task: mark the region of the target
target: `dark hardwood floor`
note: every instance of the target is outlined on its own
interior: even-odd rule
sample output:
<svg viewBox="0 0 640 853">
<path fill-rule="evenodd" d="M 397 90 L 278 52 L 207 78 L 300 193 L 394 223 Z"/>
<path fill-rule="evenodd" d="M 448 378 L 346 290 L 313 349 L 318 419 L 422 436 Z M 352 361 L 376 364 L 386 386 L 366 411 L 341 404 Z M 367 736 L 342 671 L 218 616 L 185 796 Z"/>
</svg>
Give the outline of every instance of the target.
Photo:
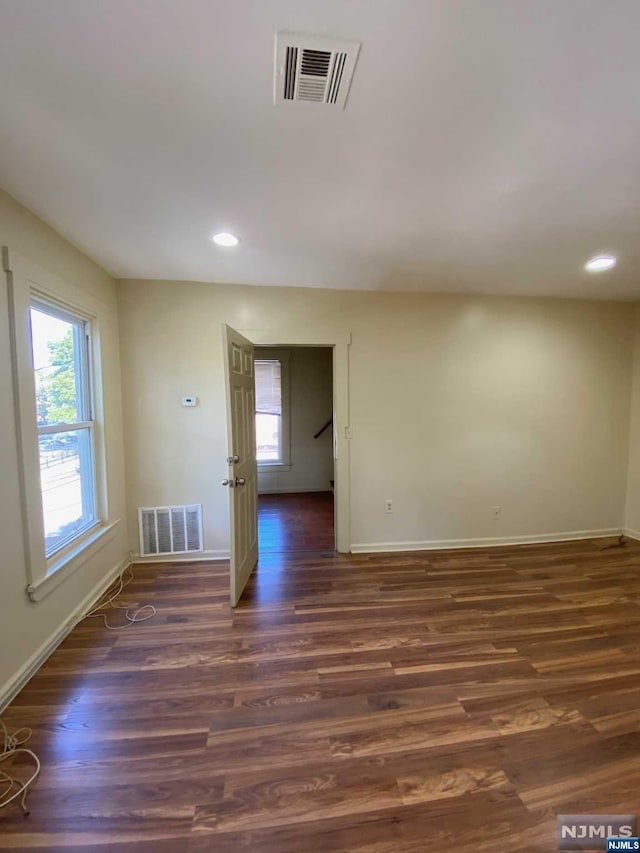
<svg viewBox="0 0 640 853">
<path fill-rule="evenodd" d="M 272 552 L 307 551 L 332 551 L 335 547 L 334 522 L 334 499 L 332 491 L 324 492 L 260 495 L 258 505 L 259 548 L 261 553 Z"/>
<path fill-rule="evenodd" d="M 95 621 L 77 627 L 4 713 L 9 727 L 33 726 L 32 746 L 42 759 L 42 773 L 29 798 L 31 816 L 25 819 L 17 806 L 0 813 L 0 850 L 174 853 L 257 851 L 261 853 L 423 853 L 427 851 L 546 853 L 555 850 L 556 813 L 638 813 L 640 799 L 640 543 L 603 551 L 604 540 L 541 546 L 383 555 L 264 554 L 247 594 L 234 613 L 229 606 L 226 564 L 170 564 L 139 567 L 124 600 L 156 605 L 156 618 L 120 632 L 109 632 Z"/>
</svg>

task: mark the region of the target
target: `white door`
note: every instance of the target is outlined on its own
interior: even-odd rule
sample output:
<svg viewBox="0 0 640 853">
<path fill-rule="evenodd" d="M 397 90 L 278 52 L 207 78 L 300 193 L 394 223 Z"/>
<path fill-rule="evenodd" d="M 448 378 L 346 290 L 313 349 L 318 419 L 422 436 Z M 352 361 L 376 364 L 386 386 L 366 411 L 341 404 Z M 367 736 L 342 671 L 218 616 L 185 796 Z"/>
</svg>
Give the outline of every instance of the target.
<svg viewBox="0 0 640 853">
<path fill-rule="evenodd" d="M 223 325 L 223 346 L 225 365 L 227 415 L 228 431 L 228 477 L 222 484 L 229 488 L 230 512 L 230 552 L 231 556 L 230 585 L 231 606 L 236 606 L 258 559 L 257 514 L 257 470 L 255 428 L 255 401 L 254 348 L 252 343 L 229 326 Z"/>
</svg>

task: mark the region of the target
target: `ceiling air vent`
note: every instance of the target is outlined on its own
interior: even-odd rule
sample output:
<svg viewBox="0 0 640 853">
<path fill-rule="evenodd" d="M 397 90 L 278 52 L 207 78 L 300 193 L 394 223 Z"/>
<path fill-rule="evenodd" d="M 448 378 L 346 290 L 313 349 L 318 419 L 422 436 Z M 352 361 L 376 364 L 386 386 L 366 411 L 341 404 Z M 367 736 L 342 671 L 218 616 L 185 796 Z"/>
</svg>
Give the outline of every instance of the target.
<svg viewBox="0 0 640 853">
<path fill-rule="evenodd" d="M 298 33 L 277 32 L 276 36 L 275 57 L 274 101 L 277 104 L 290 101 L 307 101 L 334 105 L 344 109 L 361 43 L 316 37 Z"/>
</svg>

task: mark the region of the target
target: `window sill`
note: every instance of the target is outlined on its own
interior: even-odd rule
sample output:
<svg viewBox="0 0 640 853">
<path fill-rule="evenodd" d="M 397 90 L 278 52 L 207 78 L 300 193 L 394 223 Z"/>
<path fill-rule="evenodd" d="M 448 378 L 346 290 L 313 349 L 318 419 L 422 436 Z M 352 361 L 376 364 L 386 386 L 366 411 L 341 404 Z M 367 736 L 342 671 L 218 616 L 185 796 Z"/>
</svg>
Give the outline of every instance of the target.
<svg viewBox="0 0 640 853">
<path fill-rule="evenodd" d="M 96 553 L 114 537 L 117 527 L 120 523 L 118 519 L 108 524 L 104 524 L 93 529 L 74 546 L 67 550 L 63 556 L 51 564 L 45 576 L 27 587 L 27 593 L 32 601 L 37 602 L 44 598 L 83 565 Z"/>
<path fill-rule="evenodd" d="M 284 471 L 291 471 L 291 463 L 266 463 L 258 463 L 258 474 L 263 473 L 275 472 Z"/>
</svg>

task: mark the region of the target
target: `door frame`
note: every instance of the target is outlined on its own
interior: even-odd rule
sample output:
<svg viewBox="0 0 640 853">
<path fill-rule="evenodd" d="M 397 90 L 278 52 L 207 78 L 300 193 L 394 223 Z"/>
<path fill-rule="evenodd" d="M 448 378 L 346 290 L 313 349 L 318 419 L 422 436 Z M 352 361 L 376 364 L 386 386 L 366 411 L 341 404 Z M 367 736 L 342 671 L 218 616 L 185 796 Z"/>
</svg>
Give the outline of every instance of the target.
<svg viewBox="0 0 640 853">
<path fill-rule="evenodd" d="M 247 338 L 256 346 L 287 347 L 331 347 L 333 355 L 333 433 L 335 493 L 334 515 L 336 548 L 339 553 L 349 553 L 351 548 L 350 493 L 350 441 L 347 437 L 350 433 L 349 378 L 349 357 L 351 341 L 351 334 L 320 334 L 302 329 L 295 332 L 238 328 L 238 332 Z"/>
</svg>

